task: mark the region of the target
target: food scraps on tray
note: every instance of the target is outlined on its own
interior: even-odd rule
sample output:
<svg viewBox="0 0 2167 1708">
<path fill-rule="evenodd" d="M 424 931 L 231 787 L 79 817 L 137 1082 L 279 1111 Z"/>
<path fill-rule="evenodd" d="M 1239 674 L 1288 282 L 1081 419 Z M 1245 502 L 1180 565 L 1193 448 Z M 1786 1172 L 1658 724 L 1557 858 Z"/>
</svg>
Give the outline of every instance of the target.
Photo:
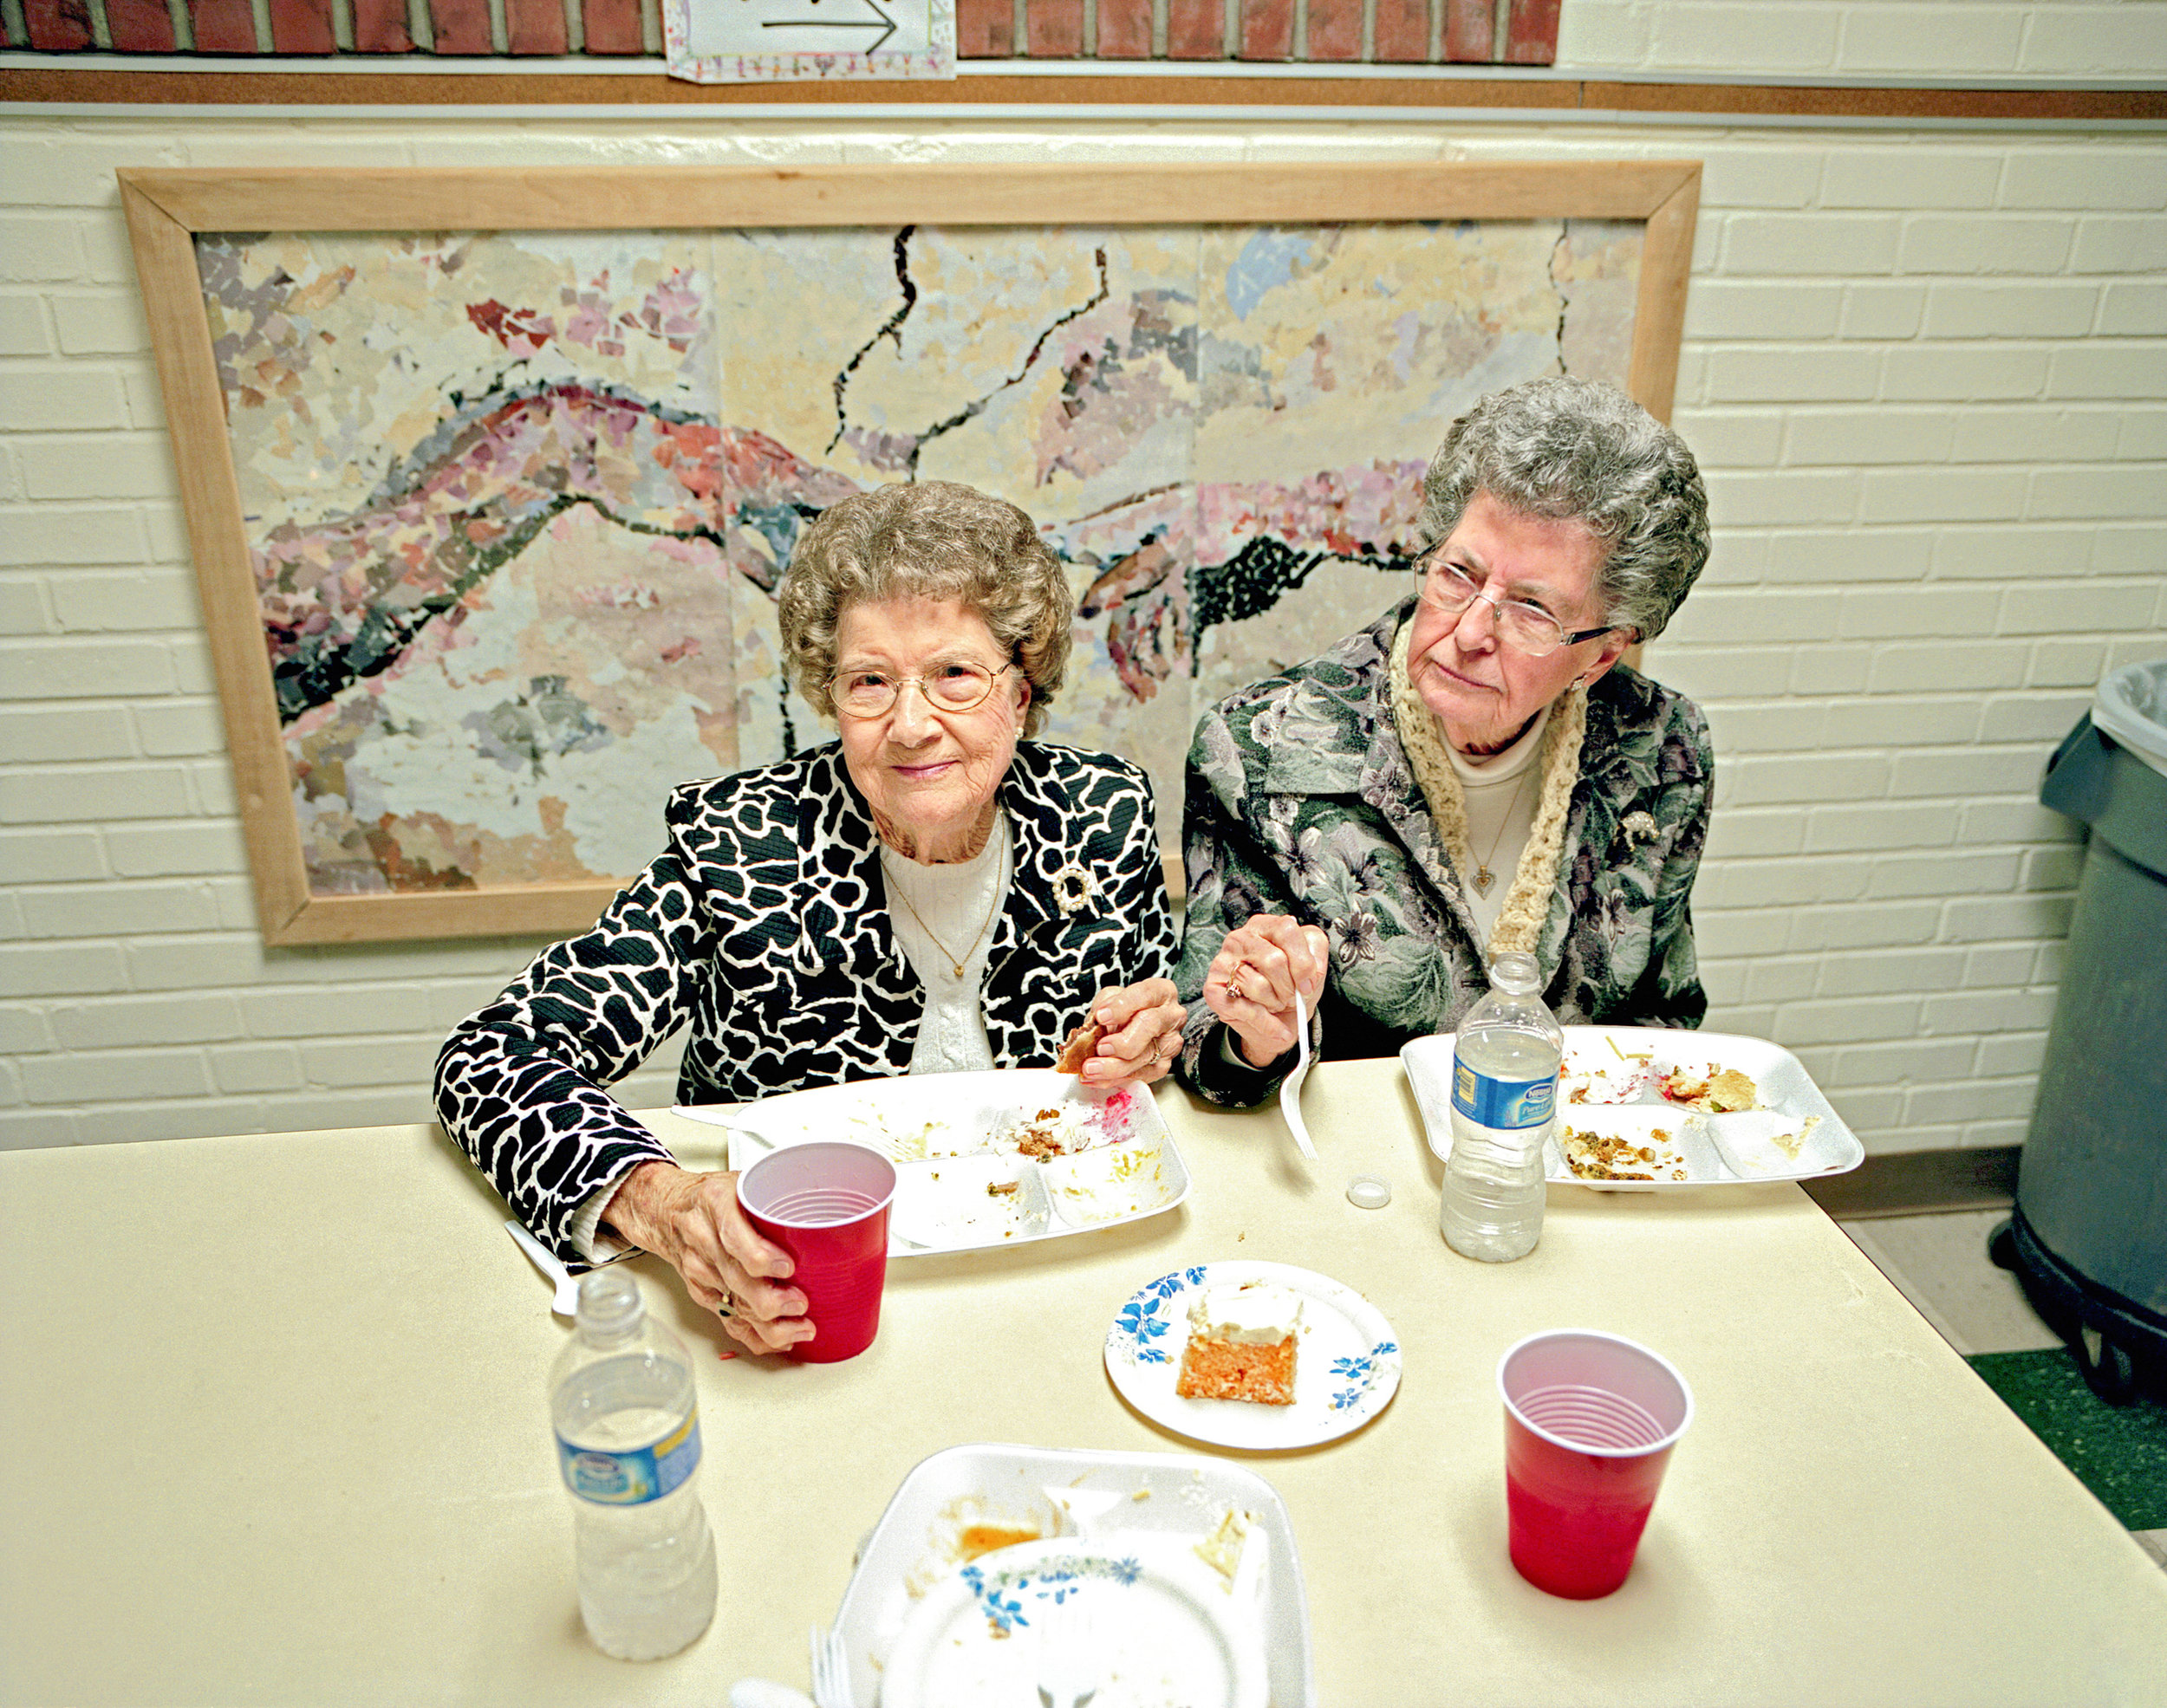
<svg viewBox="0 0 2167 1708">
<path fill-rule="evenodd" d="M 1701 1069 L 1676 1067 L 1657 1076 L 1656 1087 L 1666 1101 L 1707 1113 L 1725 1113 L 1754 1109 L 1759 1106 L 1758 1091 L 1751 1077 L 1735 1069 L 1712 1066 Z"/>
<path fill-rule="evenodd" d="M 997 1114 L 984 1126 L 934 1119 L 898 1127 L 877 1112 L 852 1112 L 848 1117 L 848 1136 L 880 1150 L 895 1161 L 908 1162 L 981 1154 L 1018 1155 L 1041 1161 L 1123 1142 L 1135 1133 L 1135 1094 L 1123 1087 L 1101 1100 L 1068 1101 L 1032 1109 Z"/>
<path fill-rule="evenodd" d="M 1652 1128 L 1649 1135 L 1653 1143 L 1643 1145 L 1630 1138 L 1582 1132 L 1567 1126 L 1560 1140 L 1560 1151 L 1571 1172 L 1581 1179 L 1617 1181 L 1655 1181 L 1667 1169 L 1672 1179 L 1682 1180 L 1689 1178 L 1683 1157 L 1666 1147 L 1670 1136 L 1665 1129 Z"/>
</svg>

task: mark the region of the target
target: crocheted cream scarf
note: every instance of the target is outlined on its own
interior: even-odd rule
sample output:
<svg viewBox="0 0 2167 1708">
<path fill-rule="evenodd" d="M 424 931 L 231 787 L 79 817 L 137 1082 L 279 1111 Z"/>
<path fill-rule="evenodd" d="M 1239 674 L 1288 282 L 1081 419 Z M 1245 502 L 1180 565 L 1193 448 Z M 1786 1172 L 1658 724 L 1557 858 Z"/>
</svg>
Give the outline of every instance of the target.
<svg viewBox="0 0 2167 1708">
<path fill-rule="evenodd" d="M 1578 776 L 1585 725 L 1586 689 L 1575 685 L 1553 702 L 1537 763 L 1541 782 L 1530 831 L 1509 891 L 1484 952 L 1487 960 L 1509 950 L 1534 953 L 1556 880 L 1567 811 Z M 1409 672 L 1409 623 L 1401 624 L 1389 653 L 1390 703 L 1394 725 L 1453 867 L 1464 885 L 1477 866 L 1469 841 L 1465 796 L 1449 758 L 1441 726 L 1412 687 Z"/>
</svg>

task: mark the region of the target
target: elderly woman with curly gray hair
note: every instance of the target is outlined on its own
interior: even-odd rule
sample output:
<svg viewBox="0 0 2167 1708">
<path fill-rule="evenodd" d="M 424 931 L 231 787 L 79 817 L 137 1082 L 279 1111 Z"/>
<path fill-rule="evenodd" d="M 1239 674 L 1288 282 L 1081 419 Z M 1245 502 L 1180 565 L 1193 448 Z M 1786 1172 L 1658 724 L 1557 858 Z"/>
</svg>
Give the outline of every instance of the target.
<svg viewBox="0 0 2167 1708">
<path fill-rule="evenodd" d="M 748 1101 L 778 1092 L 907 1073 L 1051 1065 L 1087 1017 L 1103 1029 L 1079 1074 L 1095 1087 L 1158 1079 L 1177 1050 L 1184 1011 L 1168 977 L 1176 948 L 1147 779 L 1125 761 L 1032 741 L 1066 667 L 1074 607 L 1064 570 L 1022 510 L 965 486 L 939 482 L 882 488 L 834 504 L 806 529 L 777 592 L 784 646 L 799 692 L 838 725 L 840 740 L 773 765 L 677 789 L 667 805 L 665 849 L 585 935 L 543 951 L 498 998 L 456 1028 L 438 1059 L 439 1118 L 522 1218 L 563 1257 L 594 1261 L 625 1244 L 659 1253 L 749 1350 L 779 1349 L 813 1335 L 785 1256 L 752 1231 L 737 1205 L 732 1174 L 688 1172 L 605 1090 L 680 1026 L 690 1026 L 677 1092 L 681 1102 Z"/>
<path fill-rule="evenodd" d="M 1425 476 L 1419 592 L 1323 655 L 1230 697 L 1200 723 L 1188 764 L 1184 833 L 1189 894 L 1179 984 L 1190 1006 L 1181 1078 L 1210 1101 L 1247 1106 L 1270 1095 L 1292 1061 L 1298 990 L 1311 1011 L 1314 1048 L 1325 1057 L 1387 1055 L 1409 1038 L 1448 1030 L 1483 991 L 1491 958 L 1507 950 L 1535 954 L 1548 1003 L 1562 1022 L 1692 1027 L 1705 1013 L 1688 906 L 1708 820 L 1713 760 L 1706 724 L 1695 705 L 1620 662 L 1629 644 L 1658 635 L 1700 573 L 1710 549 L 1704 489 L 1693 457 L 1677 435 L 1613 387 L 1551 376 L 1486 397 L 1452 425 Z"/>
</svg>

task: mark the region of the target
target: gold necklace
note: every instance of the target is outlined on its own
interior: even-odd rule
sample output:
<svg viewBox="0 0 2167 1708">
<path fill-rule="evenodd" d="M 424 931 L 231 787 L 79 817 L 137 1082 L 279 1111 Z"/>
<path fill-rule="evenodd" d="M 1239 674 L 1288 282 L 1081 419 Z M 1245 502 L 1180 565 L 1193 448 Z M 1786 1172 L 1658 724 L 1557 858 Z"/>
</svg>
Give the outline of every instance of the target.
<svg viewBox="0 0 2167 1708">
<path fill-rule="evenodd" d="M 1530 771 L 1539 768 L 1539 763 L 1523 770 L 1509 801 L 1497 834 L 1487 854 L 1479 862 L 1474 881 L 1478 895 L 1486 898 L 1495 879 L 1488 863 L 1495 855 L 1503 837 L 1512 822 L 1512 817 Z"/>
<path fill-rule="evenodd" d="M 966 965 L 985 938 L 998 909 L 1008 876 L 1006 867 L 1010 853 L 1005 817 L 996 821 L 1002 844 L 1000 856 L 997 863 L 999 873 L 986 916 L 962 958 L 958 958 L 930 928 L 891 872 L 888 889 L 902 904 L 927 938 L 951 964 L 955 978 L 961 979 Z"/>
</svg>

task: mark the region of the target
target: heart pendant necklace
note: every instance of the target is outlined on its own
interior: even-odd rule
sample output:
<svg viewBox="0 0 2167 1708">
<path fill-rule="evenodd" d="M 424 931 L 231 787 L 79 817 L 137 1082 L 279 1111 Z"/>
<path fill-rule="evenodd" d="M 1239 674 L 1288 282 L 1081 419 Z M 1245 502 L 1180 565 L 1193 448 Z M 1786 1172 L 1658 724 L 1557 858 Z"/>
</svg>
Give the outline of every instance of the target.
<svg viewBox="0 0 2167 1708">
<path fill-rule="evenodd" d="M 1504 835 L 1510 828 L 1514 812 L 1529 773 L 1534 767 L 1523 770 L 1506 807 L 1497 834 L 1487 854 L 1479 861 L 1474 881 L 1477 895 L 1486 899 L 1496 878 L 1488 862 L 1494 859 Z"/>
</svg>

